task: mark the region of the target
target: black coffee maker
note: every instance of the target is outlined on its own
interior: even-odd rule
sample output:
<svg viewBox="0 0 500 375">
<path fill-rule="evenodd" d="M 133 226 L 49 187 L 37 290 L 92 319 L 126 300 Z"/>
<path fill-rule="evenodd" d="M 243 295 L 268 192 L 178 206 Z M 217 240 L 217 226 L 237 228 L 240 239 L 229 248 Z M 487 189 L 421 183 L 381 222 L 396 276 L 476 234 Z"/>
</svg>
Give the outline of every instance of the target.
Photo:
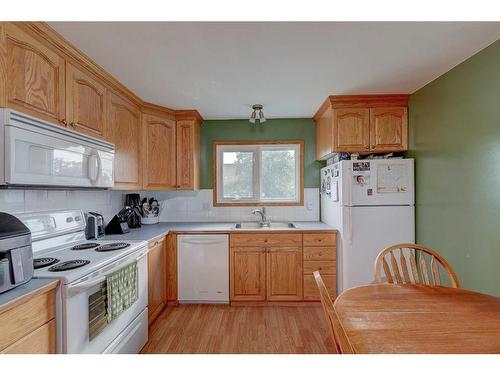
<svg viewBox="0 0 500 375">
<path fill-rule="evenodd" d="M 140 194 L 126 194 L 125 201 L 125 207 L 130 207 L 133 212 L 129 215 L 127 220 L 129 228 L 137 228 L 141 227 L 140 203 Z"/>
</svg>

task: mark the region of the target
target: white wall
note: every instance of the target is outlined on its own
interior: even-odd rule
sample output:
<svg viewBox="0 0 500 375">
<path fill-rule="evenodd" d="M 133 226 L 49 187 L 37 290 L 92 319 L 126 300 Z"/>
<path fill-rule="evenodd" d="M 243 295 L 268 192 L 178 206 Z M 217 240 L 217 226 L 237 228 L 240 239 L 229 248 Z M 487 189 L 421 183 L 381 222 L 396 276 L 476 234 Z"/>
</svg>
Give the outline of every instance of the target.
<svg viewBox="0 0 500 375">
<path fill-rule="evenodd" d="M 17 213 L 41 211 L 56 209 L 81 209 L 86 212 L 95 211 L 102 214 L 107 222 L 123 207 L 126 192 L 110 191 L 81 191 L 14 189 L 0 190 L 0 211 L 11 213 Z M 250 213 L 254 207 L 212 207 L 212 189 L 204 189 L 197 192 L 182 191 L 170 192 L 159 192 L 145 191 L 139 192 L 141 196 L 154 197 L 160 202 L 162 209 L 159 221 L 170 222 L 203 221 L 219 222 L 224 221 L 252 221 L 258 219 Z M 267 207 L 268 213 L 273 221 L 319 221 L 319 188 L 307 188 L 304 193 L 304 206 L 276 207 Z"/>
</svg>

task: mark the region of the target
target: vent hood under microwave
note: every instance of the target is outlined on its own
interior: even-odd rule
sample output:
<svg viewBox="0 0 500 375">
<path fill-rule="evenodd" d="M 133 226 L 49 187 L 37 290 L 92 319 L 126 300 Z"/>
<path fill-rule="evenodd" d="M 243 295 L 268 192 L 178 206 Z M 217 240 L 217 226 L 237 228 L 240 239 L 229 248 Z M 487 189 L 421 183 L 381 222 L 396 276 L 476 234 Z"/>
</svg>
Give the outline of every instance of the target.
<svg viewBox="0 0 500 375">
<path fill-rule="evenodd" d="M 95 188 L 109 188 L 114 186 L 114 145 L 110 143 L 32 117 L 11 109 L 0 109 L 0 185 L 45 186 Z"/>
</svg>

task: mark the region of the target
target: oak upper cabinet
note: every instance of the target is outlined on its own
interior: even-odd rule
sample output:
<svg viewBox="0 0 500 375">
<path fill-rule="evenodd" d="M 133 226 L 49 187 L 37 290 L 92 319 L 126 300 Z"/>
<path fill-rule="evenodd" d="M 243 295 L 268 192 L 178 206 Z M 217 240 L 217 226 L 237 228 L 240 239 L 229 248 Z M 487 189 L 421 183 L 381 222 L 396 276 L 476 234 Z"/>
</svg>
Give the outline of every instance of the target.
<svg viewBox="0 0 500 375">
<path fill-rule="evenodd" d="M 177 189 L 188 190 L 199 190 L 200 138 L 200 127 L 202 120 L 197 111 L 176 111 L 177 131 L 177 172 L 176 181 Z"/>
<path fill-rule="evenodd" d="M 0 38 L 0 71 L 0 85 L 4 86 L 0 91 L 5 97 L 0 99 L 1 104 L 53 123 L 64 124 L 65 120 L 64 83 L 65 75 L 64 59 L 59 55 L 48 45 L 12 23 L 2 23 Z"/>
<path fill-rule="evenodd" d="M 106 88 L 103 83 L 94 78 L 88 73 L 75 67 L 72 63 L 67 63 L 66 68 L 66 102 L 67 118 L 68 124 L 71 129 L 97 137 L 103 137 L 106 124 Z"/>
<path fill-rule="evenodd" d="M 167 287 L 166 268 L 167 264 L 166 260 L 165 237 L 158 240 L 149 241 L 148 264 L 148 318 L 150 325 L 167 304 Z"/>
<path fill-rule="evenodd" d="M 370 111 L 370 146 L 372 150 L 374 149 L 384 151 L 399 151 L 403 149 L 407 149 L 408 118 L 407 113 L 407 108 L 403 107 L 382 107 L 378 108 L 371 108 Z"/>
<path fill-rule="evenodd" d="M 155 190 L 171 190 L 176 189 L 177 184 L 176 179 L 177 170 L 176 169 L 177 148 L 176 137 L 176 122 L 174 118 L 169 118 L 165 115 L 155 115 L 147 113 L 143 113 L 143 181 L 144 189 Z"/>
<path fill-rule="evenodd" d="M 242 247 L 236 246 L 230 248 L 230 299 L 233 301 L 262 301 L 266 300 L 266 249 L 262 247 Z"/>
<path fill-rule="evenodd" d="M 316 122 L 317 152 L 317 159 L 327 159 L 337 152 L 363 153 L 401 151 L 407 150 L 407 134 L 408 130 L 407 111 L 408 95 L 352 95 L 348 96 L 329 96 L 313 118 Z"/>
<path fill-rule="evenodd" d="M 303 299 L 303 270 L 302 247 L 271 247 L 266 249 L 267 255 L 266 264 L 267 262 L 267 300 L 272 301 L 290 301 Z"/>
<path fill-rule="evenodd" d="M 108 92 L 108 115 L 107 124 L 104 134 L 106 139 L 115 145 L 114 173 L 115 189 L 120 190 L 142 189 L 141 142 L 142 133 L 141 130 L 141 116 L 140 109 L 135 105 L 126 99 L 110 90 Z"/>
<path fill-rule="evenodd" d="M 334 145 L 333 149 L 337 152 L 366 152 L 369 148 L 369 141 L 370 137 L 369 133 L 370 129 L 369 122 L 369 110 L 365 108 L 342 108 L 333 111 L 333 127 L 334 131 L 333 136 L 333 141 Z"/>
</svg>

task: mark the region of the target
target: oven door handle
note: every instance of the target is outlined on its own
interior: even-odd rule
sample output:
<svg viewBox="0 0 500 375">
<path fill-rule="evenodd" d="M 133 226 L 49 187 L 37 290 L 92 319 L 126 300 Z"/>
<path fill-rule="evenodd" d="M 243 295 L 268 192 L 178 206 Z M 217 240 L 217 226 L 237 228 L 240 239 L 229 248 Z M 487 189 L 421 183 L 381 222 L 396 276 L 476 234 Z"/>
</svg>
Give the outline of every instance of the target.
<svg viewBox="0 0 500 375">
<path fill-rule="evenodd" d="M 89 289 L 101 283 L 106 280 L 106 276 L 114 272 L 114 271 L 107 273 L 107 274 L 91 280 L 78 283 L 73 285 L 69 285 L 67 288 L 67 292 L 68 296 L 73 296 Z M 129 262 L 125 262 L 128 264 L 138 261 L 147 255 L 147 251 L 143 251 L 140 255 Z M 127 265 L 120 264 L 115 270 L 119 269 Z"/>
</svg>

